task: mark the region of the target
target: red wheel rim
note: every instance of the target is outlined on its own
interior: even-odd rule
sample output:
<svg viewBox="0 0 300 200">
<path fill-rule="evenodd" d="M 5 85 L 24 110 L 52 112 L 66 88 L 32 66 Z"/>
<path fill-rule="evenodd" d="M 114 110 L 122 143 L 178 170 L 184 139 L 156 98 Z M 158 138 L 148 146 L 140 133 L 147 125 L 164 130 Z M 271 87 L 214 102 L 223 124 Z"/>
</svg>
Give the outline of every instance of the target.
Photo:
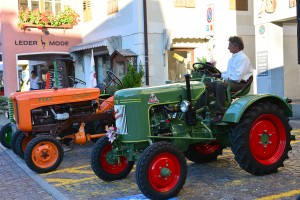
<svg viewBox="0 0 300 200">
<path fill-rule="evenodd" d="M 278 161 L 281 157 L 283 153 L 286 146 L 286 131 L 284 126 L 280 119 L 276 116 L 272 114 L 266 114 L 259 117 L 254 123 L 250 131 L 249 138 L 249 143 L 252 154 L 257 161 L 264 165 L 270 165 Z"/>
<path fill-rule="evenodd" d="M 192 147 L 200 154 L 202 154 L 209 155 L 215 153 L 220 147 L 222 145 L 218 144 L 198 144 Z"/>
<path fill-rule="evenodd" d="M 105 171 L 111 174 L 118 174 L 122 172 L 126 168 L 128 164 L 128 159 L 127 161 L 126 157 L 122 156 L 119 157 L 119 162 L 113 162 L 108 156 L 112 149 L 112 145 L 110 144 L 109 144 L 105 146 L 101 153 L 100 158 L 100 162 L 102 166 Z M 111 162 L 108 162 L 108 160 L 111 160 Z"/>
<path fill-rule="evenodd" d="M 181 174 L 180 173 L 180 164 L 178 160 L 173 154 L 165 152 L 166 153 L 161 153 L 154 157 L 149 167 L 148 175 L 150 183 L 154 189 L 160 192 L 165 192 L 169 191 L 173 188 L 175 187 L 179 180 Z M 167 175 L 162 174 L 162 170 L 168 171 L 169 175 L 165 176 Z"/>
</svg>

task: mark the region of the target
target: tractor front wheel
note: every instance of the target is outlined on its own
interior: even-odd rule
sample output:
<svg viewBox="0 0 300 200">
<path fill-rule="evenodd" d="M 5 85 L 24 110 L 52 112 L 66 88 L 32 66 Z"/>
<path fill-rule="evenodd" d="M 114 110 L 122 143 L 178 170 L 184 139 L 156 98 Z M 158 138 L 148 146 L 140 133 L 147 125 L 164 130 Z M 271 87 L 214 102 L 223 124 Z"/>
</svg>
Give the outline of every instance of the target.
<svg viewBox="0 0 300 200">
<path fill-rule="evenodd" d="M 12 136 L 12 130 L 11 123 L 8 123 L 6 124 L 1 128 L 0 133 L 0 141 L 2 145 L 8 149 L 11 149 L 10 143 Z"/>
<path fill-rule="evenodd" d="M 205 163 L 209 162 L 214 161 L 216 160 L 218 156 L 222 154 L 223 148 L 221 144 L 217 143 L 208 144 L 204 144 L 196 143 L 198 144 L 193 144 L 189 146 L 188 150 L 184 153 L 187 159 L 188 159 L 193 162 L 198 163 Z"/>
<path fill-rule="evenodd" d="M 38 173 L 45 173 L 50 172 L 54 170 L 61 164 L 64 154 L 64 152 L 62 146 L 54 137 L 50 136 L 40 136 L 33 138 L 28 144 L 25 151 L 24 156 L 25 161 L 28 167 L 32 170 Z"/>
<path fill-rule="evenodd" d="M 20 132 L 17 137 L 16 140 L 15 145 L 15 149 L 16 153 L 20 158 L 24 159 L 24 153 L 26 148 L 28 144 L 31 140 L 32 138 L 27 136 L 24 132 Z"/>
<path fill-rule="evenodd" d="M 167 142 L 163 141 L 152 144 L 147 147 L 143 152 L 137 164 L 136 169 L 136 178 L 137 184 L 142 193 L 147 197 L 151 199 L 167 199 L 175 196 L 179 193 L 183 186 L 185 182 L 187 175 L 187 165 L 186 160 L 182 152 L 175 146 Z"/>
<path fill-rule="evenodd" d="M 288 158 L 288 152 L 292 149 L 290 144 L 291 140 L 291 127 L 288 122 L 290 120 L 286 116 L 283 109 L 276 105 L 268 102 L 257 104 L 247 110 L 241 119 L 239 123 L 233 130 L 233 132 L 230 136 L 232 146 L 231 148 L 235 156 L 235 159 L 244 170 L 255 175 L 262 175 L 277 172 L 278 168 L 283 166 L 283 162 Z"/>
<path fill-rule="evenodd" d="M 134 161 L 128 161 L 126 157 L 124 156 L 116 155 L 116 152 L 113 151 L 113 145 L 109 142 L 107 137 L 103 137 L 99 139 L 98 140 L 94 145 L 91 156 L 91 165 L 94 172 L 99 178 L 105 181 L 112 181 L 122 179 L 126 177 L 129 174 L 133 167 L 134 163 Z"/>
<path fill-rule="evenodd" d="M 22 133 L 24 133 L 22 131 L 18 130 L 17 130 L 13 133 L 10 143 L 11 148 L 16 155 L 18 155 L 17 152 L 16 147 L 16 143 L 18 136 Z"/>
</svg>

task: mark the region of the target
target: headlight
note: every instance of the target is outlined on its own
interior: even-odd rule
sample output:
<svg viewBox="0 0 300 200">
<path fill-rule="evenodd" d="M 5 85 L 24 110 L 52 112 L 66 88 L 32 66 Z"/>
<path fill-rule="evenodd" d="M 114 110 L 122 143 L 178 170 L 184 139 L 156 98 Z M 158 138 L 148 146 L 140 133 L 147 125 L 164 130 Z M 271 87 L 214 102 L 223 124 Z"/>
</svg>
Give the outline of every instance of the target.
<svg viewBox="0 0 300 200">
<path fill-rule="evenodd" d="M 181 111 L 185 113 L 186 112 L 188 111 L 188 108 L 190 104 L 190 102 L 186 101 L 182 101 L 180 107 Z"/>
</svg>

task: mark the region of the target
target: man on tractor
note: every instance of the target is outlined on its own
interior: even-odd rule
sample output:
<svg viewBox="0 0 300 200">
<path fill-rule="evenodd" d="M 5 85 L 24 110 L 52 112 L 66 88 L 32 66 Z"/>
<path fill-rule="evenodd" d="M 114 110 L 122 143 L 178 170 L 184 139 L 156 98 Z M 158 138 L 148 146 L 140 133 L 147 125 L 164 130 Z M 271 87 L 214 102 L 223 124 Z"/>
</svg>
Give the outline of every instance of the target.
<svg viewBox="0 0 300 200">
<path fill-rule="evenodd" d="M 221 81 L 209 82 L 205 83 L 208 91 L 214 93 L 216 98 L 216 116 L 212 118 L 212 123 L 217 123 L 222 121 L 223 116 L 225 112 L 226 93 L 228 85 L 228 81 L 229 79 L 231 90 L 232 92 L 236 92 L 242 88 L 253 73 L 252 67 L 249 59 L 242 50 L 244 49 L 244 44 L 242 38 L 237 36 L 233 36 L 229 38 L 229 43 L 228 48 L 232 55 L 232 56 L 228 62 L 227 71 L 223 72 L 221 75 L 215 74 L 215 76 L 221 76 L 225 81 Z"/>
</svg>

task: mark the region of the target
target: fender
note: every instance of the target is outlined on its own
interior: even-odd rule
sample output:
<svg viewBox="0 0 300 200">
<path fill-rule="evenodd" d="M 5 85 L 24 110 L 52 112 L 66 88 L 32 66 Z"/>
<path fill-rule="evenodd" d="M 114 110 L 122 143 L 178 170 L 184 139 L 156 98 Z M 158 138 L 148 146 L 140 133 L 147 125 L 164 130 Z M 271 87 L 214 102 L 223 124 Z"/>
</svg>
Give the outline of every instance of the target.
<svg viewBox="0 0 300 200">
<path fill-rule="evenodd" d="M 285 112 L 288 117 L 292 117 L 292 106 L 286 102 L 288 101 L 286 97 L 282 98 L 276 95 L 270 94 L 259 94 L 257 95 L 247 95 L 235 100 L 227 110 L 223 118 L 223 122 L 227 122 L 238 123 L 239 121 L 246 109 L 256 103 L 263 102 L 271 102 L 276 104 L 280 106 Z"/>
</svg>

